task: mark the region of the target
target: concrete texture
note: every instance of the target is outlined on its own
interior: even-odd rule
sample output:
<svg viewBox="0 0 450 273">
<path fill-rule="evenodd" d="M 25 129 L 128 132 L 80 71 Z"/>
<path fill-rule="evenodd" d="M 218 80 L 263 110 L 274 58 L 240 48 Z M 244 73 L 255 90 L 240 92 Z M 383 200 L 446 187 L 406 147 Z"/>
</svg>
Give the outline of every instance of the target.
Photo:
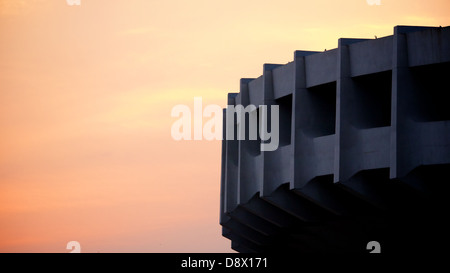
<svg viewBox="0 0 450 273">
<path fill-rule="evenodd" d="M 280 147 L 275 151 L 261 152 L 259 148 L 261 140 L 223 140 L 222 147 L 221 202 L 220 223 L 223 228 L 223 235 L 232 241 L 231 248 L 243 252 L 297 251 L 302 252 L 367 252 L 365 245 L 371 241 L 380 241 L 382 252 L 408 252 L 433 251 L 434 244 L 449 226 L 442 221 L 443 208 L 449 205 L 444 193 L 450 180 L 450 111 L 448 97 L 450 90 L 450 28 L 396 26 L 393 36 L 376 39 L 339 39 L 338 48 L 324 52 L 295 51 L 293 62 L 284 65 L 264 64 L 262 76 L 256 79 L 240 79 L 240 93 L 228 94 L 228 105 L 280 105 Z"/>
</svg>

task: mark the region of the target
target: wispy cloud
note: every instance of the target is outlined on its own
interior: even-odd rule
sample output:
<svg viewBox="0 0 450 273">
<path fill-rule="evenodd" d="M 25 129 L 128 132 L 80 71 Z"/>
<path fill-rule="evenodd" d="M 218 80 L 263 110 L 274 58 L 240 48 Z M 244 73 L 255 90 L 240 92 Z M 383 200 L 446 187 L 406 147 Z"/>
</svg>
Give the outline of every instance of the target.
<svg viewBox="0 0 450 273">
<path fill-rule="evenodd" d="M 31 11 L 36 5 L 41 4 L 47 0 L 0 0 L 0 15 L 14 15 L 25 14 Z"/>
</svg>

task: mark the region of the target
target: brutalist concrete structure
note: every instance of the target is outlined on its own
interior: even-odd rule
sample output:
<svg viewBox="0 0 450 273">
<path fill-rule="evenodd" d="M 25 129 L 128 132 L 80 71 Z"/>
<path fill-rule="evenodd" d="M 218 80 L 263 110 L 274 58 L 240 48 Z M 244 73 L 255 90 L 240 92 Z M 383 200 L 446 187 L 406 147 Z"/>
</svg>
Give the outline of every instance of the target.
<svg viewBox="0 0 450 273">
<path fill-rule="evenodd" d="M 231 248 L 240 252 L 366 252 L 369 241 L 377 241 L 381 246 L 381 253 L 434 252 L 448 232 L 447 216 L 450 161 L 450 69 L 450 27 L 396 26 L 392 36 L 375 39 L 339 39 L 338 48 L 324 52 L 296 51 L 292 62 L 284 65 L 265 64 L 260 78 L 240 80 L 240 92 L 228 94 L 228 105 L 280 105 L 280 147 L 275 151 L 259 151 L 259 140 L 222 140 L 221 200 L 220 223 L 223 229 L 223 235 L 231 240 Z"/>
</svg>

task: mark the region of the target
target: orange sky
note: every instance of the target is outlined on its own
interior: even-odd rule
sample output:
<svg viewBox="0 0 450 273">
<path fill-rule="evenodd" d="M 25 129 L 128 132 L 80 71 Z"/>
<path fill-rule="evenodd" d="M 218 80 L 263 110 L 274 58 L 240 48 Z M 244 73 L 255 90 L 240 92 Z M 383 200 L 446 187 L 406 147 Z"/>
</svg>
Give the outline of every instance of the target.
<svg viewBox="0 0 450 273">
<path fill-rule="evenodd" d="M 320 50 L 335 48 L 339 37 L 371 38 L 391 35 L 395 25 L 450 26 L 450 2 L 446 0 L 381 0 L 382 6 L 369 6 L 365 0 L 332 1 L 196 0 L 183 1 L 115 0 L 81 0 L 81 6 L 68 6 L 65 0 L 0 0 L 0 252 L 67 252 L 65 247 L 68 241 L 80 241 L 82 252 L 230 252 L 230 241 L 222 237 L 219 223 L 220 141 L 174 141 L 170 135 L 171 125 L 176 119 L 169 115 L 175 104 L 186 104 L 192 107 L 194 96 L 202 96 L 204 104 L 213 103 L 225 106 L 227 93 L 238 91 L 239 78 L 260 76 L 263 63 L 285 63 L 292 60 L 294 50 Z"/>
</svg>

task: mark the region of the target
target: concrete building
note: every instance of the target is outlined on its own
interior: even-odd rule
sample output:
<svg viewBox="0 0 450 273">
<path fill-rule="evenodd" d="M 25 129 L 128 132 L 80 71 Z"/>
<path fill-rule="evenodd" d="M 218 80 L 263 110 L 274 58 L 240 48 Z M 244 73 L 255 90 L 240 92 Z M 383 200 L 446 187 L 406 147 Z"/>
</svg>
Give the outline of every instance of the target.
<svg viewBox="0 0 450 273">
<path fill-rule="evenodd" d="M 260 78 L 240 80 L 240 92 L 228 94 L 228 105 L 280 105 L 280 143 L 277 150 L 261 152 L 259 148 L 260 140 L 222 140 L 221 196 L 220 221 L 224 236 L 230 239 L 232 249 L 241 252 L 270 252 L 285 251 L 308 252 L 367 252 L 369 241 L 378 241 L 382 252 L 433 252 L 448 232 L 447 215 L 448 200 L 446 188 L 450 178 L 450 27 L 396 26 L 392 36 L 375 39 L 339 39 L 338 48 L 323 52 L 295 51 L 293 61 L 284 65 L 265 64 Z"/>
</svg>

